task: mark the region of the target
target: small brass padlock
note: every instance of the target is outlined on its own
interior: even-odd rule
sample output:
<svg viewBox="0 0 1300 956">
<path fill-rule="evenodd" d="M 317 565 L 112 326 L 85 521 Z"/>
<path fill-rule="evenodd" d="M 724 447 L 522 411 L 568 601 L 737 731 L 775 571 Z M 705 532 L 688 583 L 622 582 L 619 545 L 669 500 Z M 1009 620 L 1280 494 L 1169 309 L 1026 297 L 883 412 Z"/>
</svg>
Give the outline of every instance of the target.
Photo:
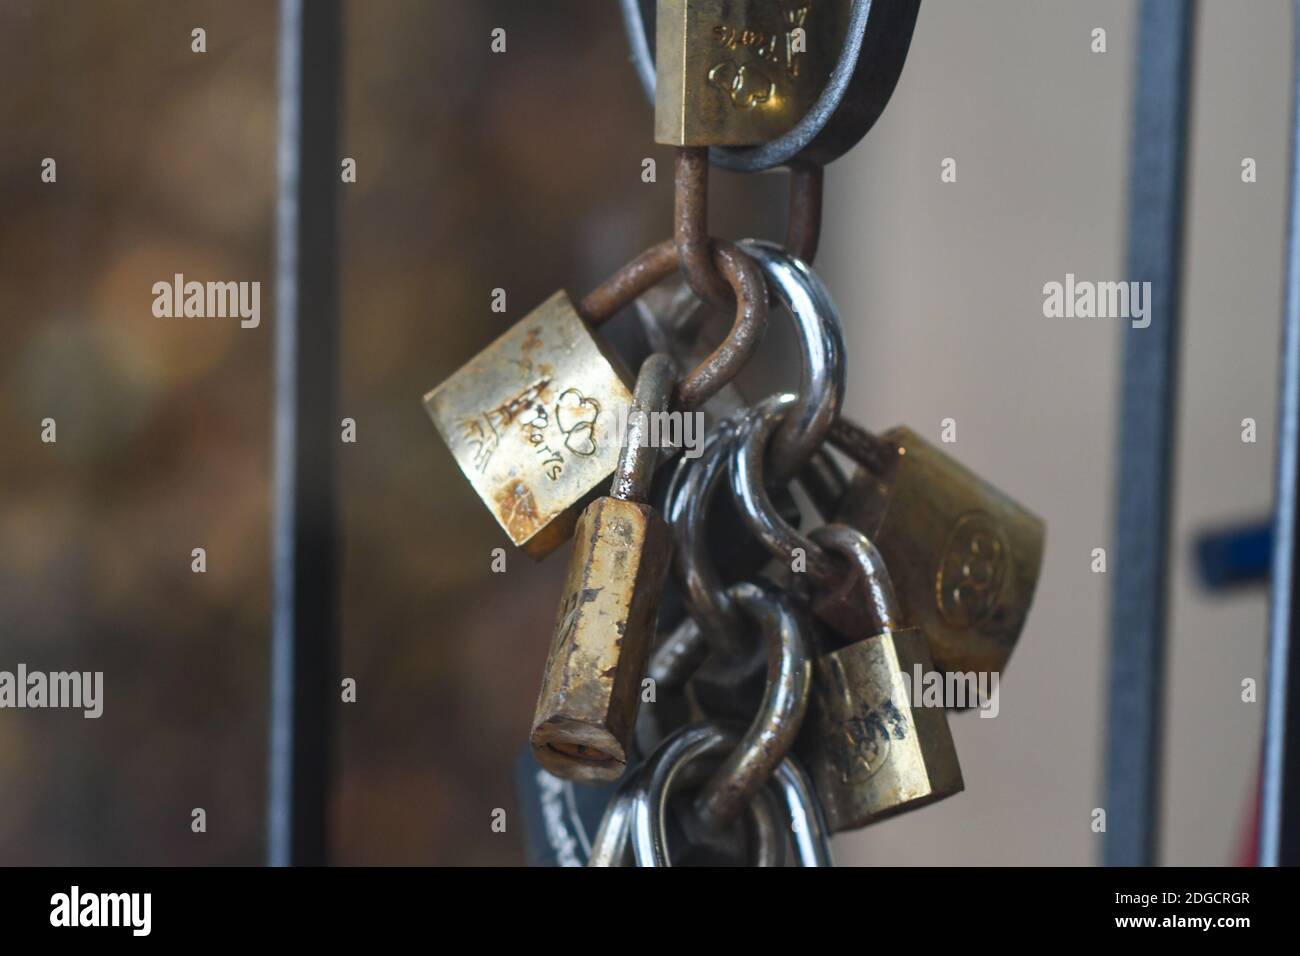
<svg viewBox="0 0 1300 956">
<path fill-rule="evenodd" d="M 644 251 L 584 298 L 578 308 L 562 290 L 523 319 L 424 398 L 426 409 L 468 479 L 513 543 L 538 560 L 572 536 L 577 515 L 613 471 L 619 456 L 614 409 L 628 408 L 630 375 L 617 355 L 593 329 L 678 268 L 679 257 L 671 239 Z M 762 337 L 767 317 L 766 289 L 759 266 L 728 242 L 712 242 L 713 260 L 735 295 L 737 313 L 726 340 L 677 384 L 676 401 L 683 410 L 696 409 L 736 375 Z"/>
<path fill-rule="evenodd" d="M 849 0 L 659 0 L 657 9 L 655 139 L 662 144 L 682 146 L 739 146 L 770 142 L 790 130 L 811 109 L 828 80 L 847 34 Z"/>
<path fill-rule="evenodd" d="M 513 542 L 535 558 L 542 558 L 570 536 L 578 510 L 592 489 L 610 473 L 618 458 L 612 410 L 630 401 L 629 374 L 620 359 L 582 321 L 566 292 L 560 291 L 519 322 L 456 373 L 425 396 L 425 407 L 467 478 Z"/>
<path fill-rule="evenodd" d="M 645 501 L 659 449 L 649 447 L 648 416 L 666 410 L 674 379 L 673 361 L 660 353 L 647 359 L 640 373 L 610 497 L 598 498 L 581 514 L 530 737 L 538 762 L 555 775 L 579 781 L 603 781 L 618 778 L 625 768 L 660 599 L 671 557 L 671 539 L 666 521 Z"/>
<path fill-rule="evenodd" d="M 1043 521 L 906 427 L 896 427 L 878 438 L 841 419 L 832 430 L 832 442 L 851 451 L 861 465 L 840 503 L 836 521 L 861 530 L 879 550 L 889 568 L 903 620 L 922 629 L 928 637 L 935 664 L 942 671 L 998 672 L 1006 665 L 1025 622 L 1041 568 L 1045 533 Z"/>
<path fill-rule="evenodd" d="M 962 791 L 964 784 L 944 707 L 924 707 L 919 688 L 910 687 L 915 674 L 932 672 L 933 665 L 925 632 L 917 627 L 900 628 L 894 593 L 884 563 L 874 545 L 857 530 L 841 525 L 826 525 L 812 533 L 817 543 L 850 558 L 860 590 L 864 590 L 873 634 L 820 656 L 815 665 L 811 717 L 799 745 L 824 805 L 829 826 L 836 831 L 858 828 L 880 819 L 929 804 Z"/>
</svg>

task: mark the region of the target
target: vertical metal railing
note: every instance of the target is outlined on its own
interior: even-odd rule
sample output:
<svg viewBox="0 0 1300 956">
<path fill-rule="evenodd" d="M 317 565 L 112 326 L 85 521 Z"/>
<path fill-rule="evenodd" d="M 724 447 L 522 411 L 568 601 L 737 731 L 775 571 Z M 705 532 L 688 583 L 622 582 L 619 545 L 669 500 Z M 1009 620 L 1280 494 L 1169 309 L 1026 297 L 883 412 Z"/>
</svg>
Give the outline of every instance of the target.
<svg viewBox="0 0 1300 956">
<path fill-rule="evenodd" d="M 1127 280 L 1151 283 L 1149 327 L 1124 329 L 1119 455 L 1116 489 L 1116 542 L 1109 568 L 1111 577 L 1109 704 L 1104 806 L 1107 826 L 1103 855 L 1106 865 L 1149 865 L 1154 862 L 1157 844 L 1167 603 L 1168 549 L 1176 407 L 1183 221 L 1194 9 L 1193 0 L 1142 0 L 1139 10 L 1135 103 L 1131 132 L 1127 265 Z"/>
<path fill-rule="evenodd" d="M 317 865 L 327 863 L 328 802 L 334 705 L 337 701 L 336 481 L 338 348 L 337 223 L 342 25 L 340 0 L 282 0 L 280 8 L 274 419 L 273 613 L 272 632 L 267 861 L 270 865 Z"/>
<path fill-rule="evenodd" d="M 1297 497 L 1300 487 L 1300 3 L 1295 4 L 1293 54 L 1296 60 L 1292 82 L 1291 168 L 1282 343 L 1271 571 L 1271 592 L 1263 759 L 1260 795 L 1259 864 L 1269 866 L 1300 864 L 1300 806 L 1296 805 L 1300 784 L 1300 656 L 1293 641 L 1300 615 L 1297 589 L 1300 557 Z"/>
</svg>

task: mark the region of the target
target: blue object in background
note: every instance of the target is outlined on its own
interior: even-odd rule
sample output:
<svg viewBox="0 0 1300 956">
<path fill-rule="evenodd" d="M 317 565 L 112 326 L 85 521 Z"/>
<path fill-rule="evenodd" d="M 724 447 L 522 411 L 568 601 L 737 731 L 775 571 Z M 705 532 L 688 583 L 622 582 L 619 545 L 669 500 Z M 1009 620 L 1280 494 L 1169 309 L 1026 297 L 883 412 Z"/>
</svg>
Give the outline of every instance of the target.
<svg viewBox="0 0 1300 956">
<path fill-rule="evenodd" d="M 1205 532 L 1198 535 L 1195 543 L 1196 561 L 1202 586 L 1210 590 L 1218 590 L 1264 584 L 1268 583 L 1272 545 L 1272 533 L 1270 521 L 1262 520 L 1253 524 Z"/>
</svg>

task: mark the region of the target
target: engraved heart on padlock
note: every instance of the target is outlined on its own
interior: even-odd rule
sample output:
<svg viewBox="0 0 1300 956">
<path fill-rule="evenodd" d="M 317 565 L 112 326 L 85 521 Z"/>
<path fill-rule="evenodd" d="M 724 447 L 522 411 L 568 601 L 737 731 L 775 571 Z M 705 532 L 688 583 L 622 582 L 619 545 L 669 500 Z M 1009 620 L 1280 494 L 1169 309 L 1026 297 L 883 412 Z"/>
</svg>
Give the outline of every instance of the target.
<svg viewBox="0 0 1300 956">
<path fill-rule="evenodd" d="M 826 165 L 857 143 L 877 121 L 893 93 L 905 61 L 921 0 L 844 0 L 779 4 L 766 0 L 659 0 L 652 43 L 645 9 L 657 6 L 645 0 L 620 3 L 641 82 L 656 107 L 656 141 L 673 146 L 710 146 L 710 163 L 733 171 L 756 172 L 788 165 Z M 758 65 L 769 66 L 767 99 L 745 101 L 745 90 L 758 88 L 753 79 L 735 87 L 740 62 L 724 65 L 718 48 L 757 58 Z M 733 100 L 731 109 L 711 94 L 714 89 Z M 718 13 L 743 26 L 717 25 Z M 759 17 L 759 9 L 778 16 Z"/>
<path fill-rule="evenodd" d="M 775 85 L 763 72 L 744 65 L 738 67 L 734 61 L 729 59 L 719 63 L 710 69 L 708 76 L 709 83 L 729 95 L 734 105 L 743 109 L 749 109 L 768 102 L 775 93 Z"/>
<path fill-rule="evenodd" d="M 579 456 L 588 457 L 595 454 L 597 447 L 595 436 L 595 425 L 601 410 L 599 402 L 582 394 L 578 389 L 570 388 L 561 393 L 556 402 L 555 416 L 557 425 L 565 438 L 564 444 L 570 451 Z"/>
</svg>

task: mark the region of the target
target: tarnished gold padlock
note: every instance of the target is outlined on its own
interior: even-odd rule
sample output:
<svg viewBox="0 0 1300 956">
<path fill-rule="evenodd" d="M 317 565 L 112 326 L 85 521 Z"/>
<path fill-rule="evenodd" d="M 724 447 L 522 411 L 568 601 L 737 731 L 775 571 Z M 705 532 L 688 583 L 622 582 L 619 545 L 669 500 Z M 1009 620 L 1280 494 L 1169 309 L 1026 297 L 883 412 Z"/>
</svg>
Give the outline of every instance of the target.
<svg viewBox="0 0 1300 956">
<path fill-rule="evenodd" d="M 532 557 L 542 559 L 571 536 L 579 512 L 611 474 L 619 457 L 613 409 L 628 406 L 630 375 L 621 360 L 593 329 L 678 268 L 678 254 L 673 242 L 667 240 L 632 260 L 575 306 L 565 291 L 557 292 L 424 398 L 426 409 L 471 484 L 513 542 Z M 767 316 L 766 288 L 759 267 L 728 242 L 716 241 L 713 248 L 715 264 L 734 292 L 736 317 L 727 339 L 677 385 L 677 404 L 684 409 L 696 408 L 734 377 L 762 338 Z"/>
<path fill-rule="evenodd" d="M 574 516 L 582 501 L 614 468 L 619 452 L 614 436 L 613 409 L 630 402 L 629 375 L 620 358 L 582 321 L 568 295 L 561 290 L 523 319 L 425 398 L 427 410 L 467 478 L 515 545 L 540 559 L 572 534 Z"/>
<path fill-rule="evenodd" d="M 553 774 L 577 781 L 600 781 L 618 778 L 625 768 L 649 652 L 656 627 L 658 604 L 671 558 L 671 541 L 666 521 L 645 501 L 659 450 L 649 445 L 651 416 L 666 410 L 674 378 L 673 362 L 666 355 L 655 354 L 641 368 L 611 494 L 592 503 L 581 515 L 532 727 L 531 743 L 538 762 Z"/>
<path fill-rule="evenodd" d="M 906 427 L 897 427 L 877 437 L 842 419 L 832 428 L 831 441 L 850 452 L 861 466 L 841 500 L 835 520 L 861 530 L 879 550 L 889 568 L 903 620 L 925 631 L 936 666 L 943 671 L 999 672 L 1004 667 L 1024 626 L 1041 568 L 1045 533 L 1043 521 Z"/>
<path fill-rule="evenodd" d="M 811 109 L 826 84 L 843 45 L 848 25 L 849 0 L 658 0 L 656 35 L 655 139 L 658 143 L 681 146 L 740 146 L 770 142 L 790 130 Z"/>
<path fill-rule="evenodd" d="M 833 830 L 854 829 L 895 814 L 920 807 L 960 792 L 965 786 L 943 706 L 924 706 L 919 687 L 912 687 L 916 675 L 934 670 L 928 643 L 922 628 L 900 626 L 894 593 L 881 555 L 862 533 L 843 525 L 826 525 L 812 533 L 817 543 L 849 559 L 859 587 L 858 602 L 870 609 L 870 635 L 820 656 L 815 664 L 812 709 L 799 744 Z"/>
</svg>

